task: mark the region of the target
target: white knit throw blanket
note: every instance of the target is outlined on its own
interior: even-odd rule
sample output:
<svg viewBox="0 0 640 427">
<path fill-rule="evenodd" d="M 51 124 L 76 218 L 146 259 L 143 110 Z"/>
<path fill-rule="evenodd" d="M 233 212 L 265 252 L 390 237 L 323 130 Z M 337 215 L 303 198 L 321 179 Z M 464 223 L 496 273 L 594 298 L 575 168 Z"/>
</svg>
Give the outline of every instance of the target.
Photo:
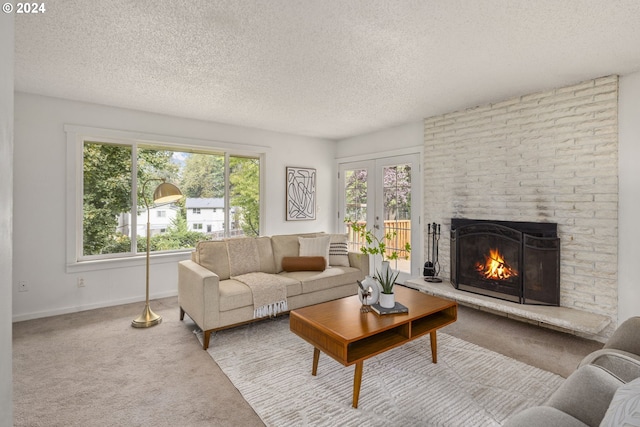
<svg viewBox="0 0 640 427">
<path fill-rule="evenodd" d="M 286 295 L 286 287 L 290 280 L 276 275 L 260 272 L 255 272 L 231 277 L 245 284 L 251 289 L 253 295 L 254 311 L 254 318 L 271 316 L 275 316 L 279 313 L 288 311 Z"/>
</svg>

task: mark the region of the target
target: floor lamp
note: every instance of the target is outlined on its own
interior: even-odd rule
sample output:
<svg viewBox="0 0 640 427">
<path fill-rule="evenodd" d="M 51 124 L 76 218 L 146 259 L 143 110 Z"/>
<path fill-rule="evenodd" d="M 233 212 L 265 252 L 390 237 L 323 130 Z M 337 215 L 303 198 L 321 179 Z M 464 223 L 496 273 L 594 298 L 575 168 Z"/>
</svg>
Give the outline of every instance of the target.
<svg viewBox="0 0 640 427">
<path fill-rule="evenodd" d="M 132 321 L 132 326 L 138 328 L 147 328 L 161 323 L 162 318 L 151 310 L 149 304 L 149 277 L 150 255 L 150 210 L 146 195 L 146 186 L 149 182 L 156 181 L 163 181 L 156 188 L 153 194 L 153 202 L 155 206 L 175 202 L 183 197 L 182 193 L 175 185 L 168 183 L 163 179 L 157 178 L 151 178 L 143 183 L 142 195 L 147 211 L 146 246 L 146 303 L 143 313 L 138 317 Z"/>
</svg>

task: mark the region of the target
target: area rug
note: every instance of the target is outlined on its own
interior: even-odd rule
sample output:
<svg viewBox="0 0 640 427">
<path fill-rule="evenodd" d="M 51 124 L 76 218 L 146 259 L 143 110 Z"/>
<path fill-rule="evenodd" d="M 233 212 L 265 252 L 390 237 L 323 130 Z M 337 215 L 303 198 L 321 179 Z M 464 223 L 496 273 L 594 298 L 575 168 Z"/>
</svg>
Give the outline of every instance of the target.
<svg viewBox="0 0 640 427">
<path fill-rule="evenodd" d="M 208 352 L 267 426 L 379 426 L 402 425 L 427 426 L 500 426 L 512 414 L 545 401 L 565 380 L 560 376 L 531 366 L 438 331 L 438 364 L 432 363 L 428 335 L 365 361 L 358 409 L 352 408 L 354 366 L 345 367 L 325 354 L 321 354 L 316 378 L 311 375 L 313 347 L 290 331 L 288 315 L 278 318 L 218 332 L 212 338 Z"/>
</svg>

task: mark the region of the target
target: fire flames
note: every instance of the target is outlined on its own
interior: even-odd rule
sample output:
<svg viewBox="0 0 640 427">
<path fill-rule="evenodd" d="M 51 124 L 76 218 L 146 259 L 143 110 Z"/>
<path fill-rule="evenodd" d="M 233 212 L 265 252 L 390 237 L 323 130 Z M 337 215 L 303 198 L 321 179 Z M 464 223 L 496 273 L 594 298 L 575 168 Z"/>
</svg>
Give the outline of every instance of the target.
<svg viewBox="0 0 640 427">
<path fill-rule="evenodd" d="M 500 280 L 505 280 L 518 275 L 517 271 L 509 266 L 497 249 L 490 249 L 489 253 L 486 257 L 485 263 L 479 262 L 476 265 L 476 270 L 487 279 Z"/>
</svg>

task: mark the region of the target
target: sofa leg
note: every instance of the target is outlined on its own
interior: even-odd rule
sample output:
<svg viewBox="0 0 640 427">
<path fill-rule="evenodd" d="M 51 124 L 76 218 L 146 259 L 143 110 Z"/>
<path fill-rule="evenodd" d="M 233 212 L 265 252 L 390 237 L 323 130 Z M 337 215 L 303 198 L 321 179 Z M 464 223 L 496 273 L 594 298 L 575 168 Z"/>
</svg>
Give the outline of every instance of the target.
<svg viewBox="0 0 640 427">
<path fill-rule="evenodd" d="M 180 321 L 183 321 L 184 319 L 185 312 L 182 308 L 181 306 L 180 309 Z"/>
<path fill-rule="evenodd" d="M 203 349 L 206 350 L 207 350 L 209 346 L 210 338 L 212 331 L 213 330 L 207 330 L 209 331 L 204 331 L 203 338 Z"/>
</svg>

